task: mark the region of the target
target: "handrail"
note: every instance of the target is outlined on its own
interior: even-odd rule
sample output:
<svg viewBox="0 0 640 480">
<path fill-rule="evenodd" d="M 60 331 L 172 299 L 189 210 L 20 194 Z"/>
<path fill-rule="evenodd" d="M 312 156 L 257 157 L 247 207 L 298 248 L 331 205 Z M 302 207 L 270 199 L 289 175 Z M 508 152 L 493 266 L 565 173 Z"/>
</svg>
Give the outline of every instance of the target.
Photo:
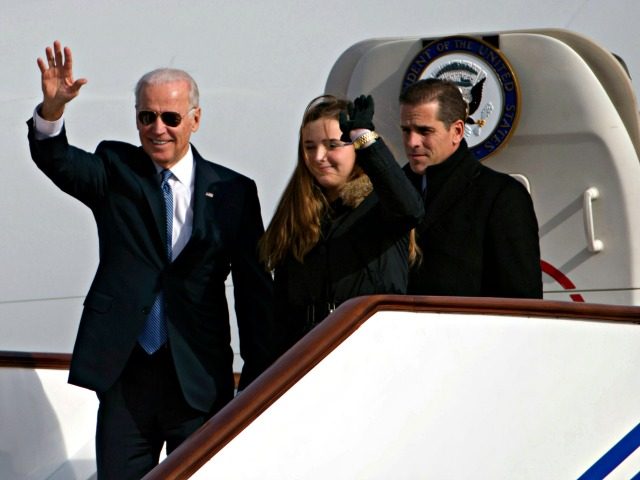
<svg viewBox="0 0 640 480">
<path fill-rule="evenodd" d="M 484 298 L 399 296 L 394 295 L 378 295 L 351 299 L 342 305 L 281 357 L 238 396 L 190 437 L 154 469 L 145 476 L 144 480 L 188 479 L 193 474 L 334 349 L 370 317 L 378 311 L 387 310 L 395 311 L 508 315 L 586 320 L 640 324 L 640 307 L 608 305 L 539 300 Z"/>
<path fill-rule="evenodd" d="M 583 193 L 583 215 L 585 234 L 588 252 L 597 253 L 602 251 L 604 247 L 603 242 L 595 237 L 594 217 L 593 212 L 592 203 L 599 198 L 599 190 L 595 187 L 590 187 Z"/>
<path fill-rule="evenodd" d="M 17 368 L 40 369 L 47 369 L 68 370 L 70 365 L 71 358 L 71 354 L 63 353 L 30 352 L 8 351 L 0 351 L 0 368 Z"/>
<path fill-rule="evenodd" d="M 0 351 L 0 368 L 16 368 L 39 369 L 69 370 L 71 361 L 71 354 L 65 353 L 30 352 L 16 351 Z M 235 387 L 237 388 L 239 383 L 240 373 L 234 372 Z"/>
</svg>

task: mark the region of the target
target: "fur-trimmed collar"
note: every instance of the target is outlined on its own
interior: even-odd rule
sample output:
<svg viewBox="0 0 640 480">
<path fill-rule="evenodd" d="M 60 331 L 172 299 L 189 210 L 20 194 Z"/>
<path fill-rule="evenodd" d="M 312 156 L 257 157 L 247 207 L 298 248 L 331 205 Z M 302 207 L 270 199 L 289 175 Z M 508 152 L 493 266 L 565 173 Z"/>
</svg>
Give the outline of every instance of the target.
<svg viewBox="0 0 640 480">
<path fill-rule="evenodd" d="M 350 181 L 344 185 L 339 194 L 339 196 L 343 203 L 345 205 L 352 208 L 356 208 L 373 190 L 373 186 L 368 176 L 363 174 L 355 179 Z"/>
</svg>

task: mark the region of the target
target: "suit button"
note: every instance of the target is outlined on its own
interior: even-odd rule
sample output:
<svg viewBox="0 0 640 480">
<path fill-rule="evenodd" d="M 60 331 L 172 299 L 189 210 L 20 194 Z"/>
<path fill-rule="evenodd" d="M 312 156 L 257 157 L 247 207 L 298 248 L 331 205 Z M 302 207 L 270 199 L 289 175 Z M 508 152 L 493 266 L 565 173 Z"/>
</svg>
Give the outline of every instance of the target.
<svg viewBox="0 0 640 480">
<path fill-rule="evenodd" d="M 142 313 L 146 315 L 148 315 L 150 312 L 150 308 L 148 307 L 143 307 L 142 309 Z"/>
</svg>

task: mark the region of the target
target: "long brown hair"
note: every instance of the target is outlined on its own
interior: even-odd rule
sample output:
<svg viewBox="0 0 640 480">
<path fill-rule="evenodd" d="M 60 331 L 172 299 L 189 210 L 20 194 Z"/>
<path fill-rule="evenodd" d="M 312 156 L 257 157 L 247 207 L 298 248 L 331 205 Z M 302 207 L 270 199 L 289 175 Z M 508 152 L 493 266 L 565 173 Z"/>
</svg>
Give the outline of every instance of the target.
<svg viewBox="0 0 640 480">
<path fill-rule="evenodd" d="M 306 108 L 299 131 L 298 154 L 296 167 L 283 193 L 271 222 L 259 244 L 259 251 L 260 257 L 268 270 L 273 270 L 284 258 L 289 252 L 300 262 L 319 240 L 321 229 L 321 220 L 328 206 L 328 202 L 321 189 L 306 166 L 302 140 L 302 131 L 307 124 L 321 118 L 339 119 L 339 113 L 347 109 L 348 102 L 329 95 L 322 95 L 312 100 Z"/>
<path fill-rule="evenodd" d="M 289 253 L 299 262 L 303 262 L 304 256 L 319 242 L 321 231 L 321 222 L 329 204 L 321 188 L 306 166 L 302 135 L 304 127 L 309 123 L 323 118 L 339 120 L 339 113 L 347 111 L 348 101 L 329 95 L 322 95 L 312 100 L 305 110 L 299 132 L 297 164 L 291 177 L 282 195 L 273 217 L 258 246 L 260 258 L 268 271 L 272 271 Z M 410 261 L 412 264 L 416 256 L 416 245 L 412 231 L 410 238 Z M 350 178 L 352 180 L 366 175 L 362 169 L 356 164 Z"/>
</svg>

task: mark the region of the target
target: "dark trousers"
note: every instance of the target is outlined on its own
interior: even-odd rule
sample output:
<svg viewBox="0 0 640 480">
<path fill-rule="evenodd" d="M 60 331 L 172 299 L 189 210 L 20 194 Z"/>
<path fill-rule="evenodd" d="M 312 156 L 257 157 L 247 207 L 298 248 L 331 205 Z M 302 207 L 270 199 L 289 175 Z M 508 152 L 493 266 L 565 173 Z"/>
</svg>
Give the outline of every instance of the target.
<svg viewBox="0 0 640 480">
<path fill-rule="evenodd" d="M 165 442 L 167 455 L 207 420 L 209 414 L 194 409 L 187 404 L 179 385 L 169 348 L 165 346 L 151 356 L 136 346 L 119 380 L 104 394 L 99 395 L 99 405 L 96 438 L 96 452 L 98 480 L 139 480 L 158 463 L 160 453 Z"/>
</svg>

